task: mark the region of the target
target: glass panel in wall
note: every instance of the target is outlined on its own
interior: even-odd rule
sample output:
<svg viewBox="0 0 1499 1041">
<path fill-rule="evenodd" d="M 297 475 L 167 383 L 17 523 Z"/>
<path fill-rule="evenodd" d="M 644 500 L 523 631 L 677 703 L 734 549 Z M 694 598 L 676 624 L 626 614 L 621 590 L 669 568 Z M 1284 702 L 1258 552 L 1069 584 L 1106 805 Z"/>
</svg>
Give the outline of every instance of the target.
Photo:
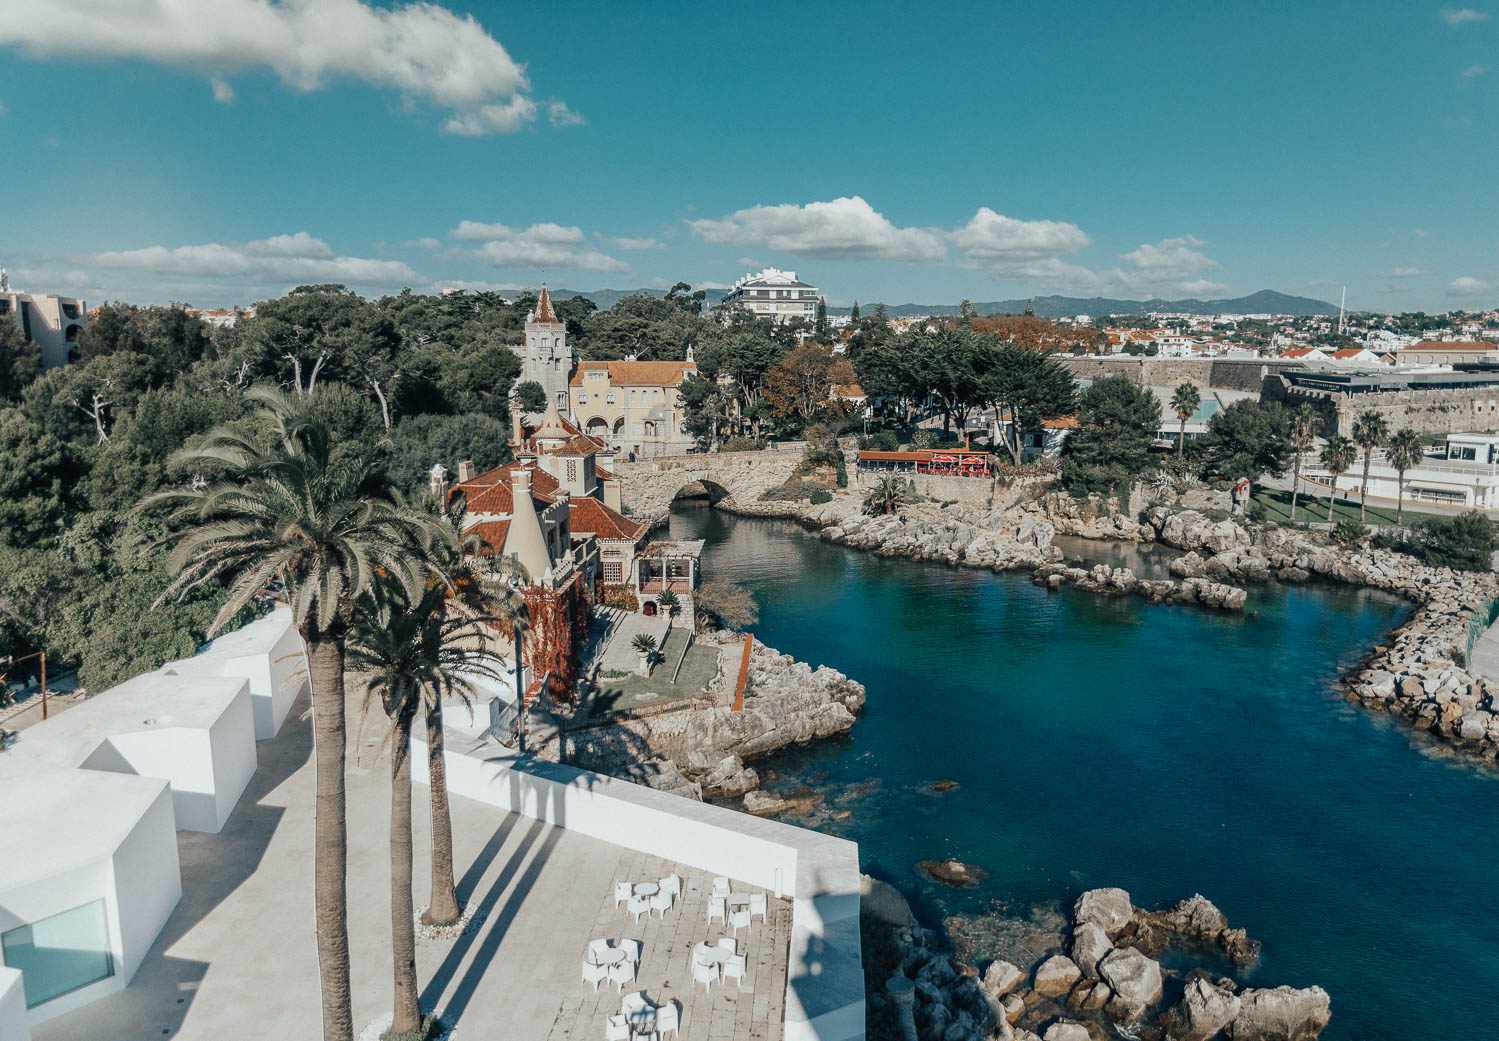
<svg viewBox="0 0 1499 1041">
<path fill-rule="evenodd" d="M 31 1008 L 87 985 L 109 977 L 114 974 L 104 900 L 95 901 L 0 934 L 0 952 L 6 965 L 21 970 L 27 1007 Z"/>
</svg>

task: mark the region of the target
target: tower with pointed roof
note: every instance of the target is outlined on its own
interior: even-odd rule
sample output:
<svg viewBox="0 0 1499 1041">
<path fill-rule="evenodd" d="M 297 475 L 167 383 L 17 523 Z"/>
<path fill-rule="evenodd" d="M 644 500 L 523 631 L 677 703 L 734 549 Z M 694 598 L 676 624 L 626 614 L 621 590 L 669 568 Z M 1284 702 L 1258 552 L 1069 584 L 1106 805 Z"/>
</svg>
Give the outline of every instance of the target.
<svg viewBox="0 0 1499 1041">
<path fill-rule="evenodd" d="M 566 326 L 556 313 L 547 286 L 543 283 L 533 312 L 527 317 L 524 334 L 524 344 L 514 349 L 522 364 L 522 371 L 515 383 L 536 382 L 545 390 L 548 403 L 565 416 L 569 411 L 568 385 L 573 365 L 573 355 L 566 341 Z"/>
</svg>

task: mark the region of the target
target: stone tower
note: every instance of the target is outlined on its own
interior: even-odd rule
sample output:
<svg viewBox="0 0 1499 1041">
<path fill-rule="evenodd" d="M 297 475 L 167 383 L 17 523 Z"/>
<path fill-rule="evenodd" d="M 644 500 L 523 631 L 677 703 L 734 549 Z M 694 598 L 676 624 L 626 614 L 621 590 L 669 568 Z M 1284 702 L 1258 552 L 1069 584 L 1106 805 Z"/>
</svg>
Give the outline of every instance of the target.
<svg viewBox="0 0 1499 1041">
<path fill-rule="evenodd" d="M 566 342 L 566 326 L 555 313 L 547 286 L 543 283 L 535 308 L 526 320 L 523 345 L 515 350 L 523 366 L 516 384 L 532 381 L 542 385 L 548 400 L 564 417 L 570 413 L 568 387 L 574 358 Z"/>
</svg>

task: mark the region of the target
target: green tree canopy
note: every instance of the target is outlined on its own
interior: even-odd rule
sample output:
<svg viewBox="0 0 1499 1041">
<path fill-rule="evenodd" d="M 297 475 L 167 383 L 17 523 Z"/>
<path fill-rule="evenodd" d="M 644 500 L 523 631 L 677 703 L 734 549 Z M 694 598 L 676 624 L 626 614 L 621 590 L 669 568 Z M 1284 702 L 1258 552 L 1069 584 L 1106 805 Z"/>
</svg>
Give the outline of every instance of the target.
<svg viewBox="0 0 1499 1041">
<path fill-rule="evenodd" d="M 1161 427 L 1160 403 L 1149 390 L 1123 376 L 1105 376 L 1093 381 L 1079 397 L 1078 417 L 1080 428 L 1071 432 L 1065 446 L 1062 461 L 1062 480 L 1075 493 L 1093 491 L 1117 493 L 1120 485 L 1134 481 L 1152 465 L 1151 447 L 1155 432 Z"/>
</svg>

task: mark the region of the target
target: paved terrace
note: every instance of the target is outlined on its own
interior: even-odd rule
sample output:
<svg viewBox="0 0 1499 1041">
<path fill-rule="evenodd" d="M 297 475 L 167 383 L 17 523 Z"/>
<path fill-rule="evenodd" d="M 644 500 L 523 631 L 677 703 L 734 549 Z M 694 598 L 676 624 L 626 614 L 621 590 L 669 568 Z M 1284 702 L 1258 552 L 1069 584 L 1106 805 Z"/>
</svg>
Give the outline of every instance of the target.
<svg viewBox="0 0 1499 1041">
<path fill-rule="evenodd" d="M 596 994 L 580 981 L 580 965 L 588 939 L 629 937 L 644 941 L 638 982 L 653 1001 L 681 1000 L 683 1039 L 781 1038 L 791 903 L 771 898 L 768 920 L 738 934 L 751 970 L 742 984 L 693 992 L 689 963 L 691 943 L 725 934 L 721 922 L 706 921 L 707 873 L 454 794 L 452 811 L 460 900 L 478 908 L 478 925 L 457 940 L 419 941 L 417 965 L 426 1009 L 435 1007 L 461 1024 L 460 1039 L 603 1039 L 605 1016 L 618 1011 L 620 997 L 607 982 Z M 32 1029 L 34 1041 L 108 1038 L 112 1041 L 215 1041 L 315 1037 L 320 1010 L 313 922 L 313 771 L 307 697 L 302 694 L 277 740 L 257 744 L 259 767 L 221 833 L 178 833 L 183 897 L 128 988 Z M 350 932 L 355 1032 L 389 1012 L 388 757 L 377 757 L 384 718 L 361 719 L 351 698 L 348 794 Z M 684 878 L 683 899 L 662 918 L 637 922 L 611 899 L 614 880 L 652 881 L 674 870 Z M 423 907 L 429 883 L 427 789 L 415 786 L 415 905 Z"/>
</svg>

